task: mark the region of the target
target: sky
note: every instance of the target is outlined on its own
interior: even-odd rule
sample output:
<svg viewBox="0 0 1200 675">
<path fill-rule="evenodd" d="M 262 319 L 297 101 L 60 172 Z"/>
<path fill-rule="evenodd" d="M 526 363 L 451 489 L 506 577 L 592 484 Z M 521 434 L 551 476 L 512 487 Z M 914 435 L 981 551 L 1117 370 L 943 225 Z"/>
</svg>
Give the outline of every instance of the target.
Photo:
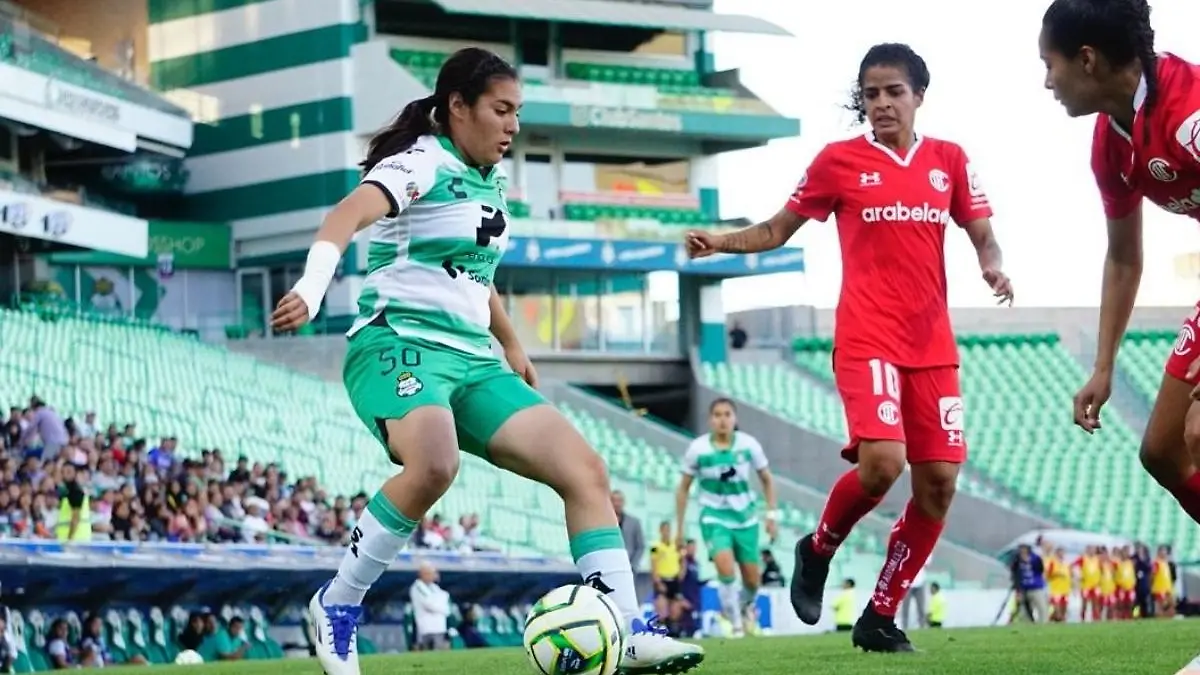
<svg viewBox="0 0 1200 675">
<path fill-rule="evenodd" d="M 743 83 L 782 114 L 801 119 L 801 137 L 723 156 L 719 163 L 722 216 L 764 220 L 781 207 L 810 161 L 825 143 L 862 133 L 842 108 L 864 52 L 878 42 L 906 42 L 925 58 L 931 72 L 931 85 L 917 119 L 917 132 L 957 142 L 965 148 L 988 191 L 995 213 L 993 226 L 1004 251 L 1005 270 L 1013 281 L 1018 306 L 1097 306 L 1106 244 L 1104 217 L 1089 165 L 1093 118 L 1070 119 L 1043 84 L 1045 71 L 1036 49 L 1041 16 L 1050 0 L 1011 0 L 995 3 L 948 0 L 844 0 L 828 3 L 769 0 L 716 0 L 715 11 L 759 16 L 792 31 L 794 38 L 716 34 L 712 43 L 718 69 L 740 68 Z M 792 242 L 806 247 L 807 273 L 725 281 L 723 296 L 725 311 L 798 304 L 834 307 L 841 279 L 840 256 L 833 220 L 805 225 Z M 1138 304 L 1191 306 L 1200 294 L 1200 283 L 1183 280 L 1175 271 L 1175 255 L 1200 250 L 1200 228 L 1195 220 L 1169 214 L 1147 203 L 1145 229 L 1145 271 Z M 1157 49 L 1200 61 L 1194 30 L 1200 23 L 1200 3 L 1193 0 L 1152 0 Z M 990 306 L 993 302 L 965 233 L 952 229 L 947 234 L 949 298 L 951 306 Z"/>
</svg>

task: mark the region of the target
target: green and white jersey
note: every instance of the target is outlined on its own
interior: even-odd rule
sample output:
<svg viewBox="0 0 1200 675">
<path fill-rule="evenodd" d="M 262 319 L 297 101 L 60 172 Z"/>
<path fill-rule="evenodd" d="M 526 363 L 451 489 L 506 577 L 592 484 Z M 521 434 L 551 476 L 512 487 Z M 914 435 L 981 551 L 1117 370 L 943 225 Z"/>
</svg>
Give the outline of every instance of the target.
<svg viewBox="0 0 1200 675">
<path fill-rule="evenodd" d="M 713 445 L 711 435 L 700 436 L 691 443 L 684 457 L 682 469 L 685 474 L 697 478 L 701 523 L 720 525 L 732 528 L 752 527 L 758 525 L 757 498 L 751 486 L 751 479 L 757 472 L 768 467 L 768 461 L 758 440 L 743 432 L 735 432 L 729 448 L 718 449 Z"/>
<path fill-rule="evenodd" d="M 424 135 L 407 151 L 382 159 L 361 181 L 378 186 L 391 201 L 391 212 L 369 228 L 368 270 L 358 302 L 359 314 L 347 335 L 352 335 L 371 322 L 382 312 L 396 334 L 430 340 L 468 353 L 491 356 L 489 295 L 494 276 L 508 243 L 507 176 L 499 164 L 484 172 L 468 165 L 447 137 Z"/>
</svg>

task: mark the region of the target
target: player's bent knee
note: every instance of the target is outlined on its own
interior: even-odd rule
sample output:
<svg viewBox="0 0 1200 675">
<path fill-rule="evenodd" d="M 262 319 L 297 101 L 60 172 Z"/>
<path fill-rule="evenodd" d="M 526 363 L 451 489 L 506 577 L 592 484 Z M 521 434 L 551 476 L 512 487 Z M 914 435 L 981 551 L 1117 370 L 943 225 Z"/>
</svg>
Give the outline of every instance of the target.
<svg viewBox="0 0 1200 675">
<path fill-rule="evenodd" d="M 906 463 L 904 445 L 894 441 L 862 441 L 858 451 L 858 472 L 864 491 L 873 496 L 881 496 L 886 493 L 899 477 L 903 474 Z"/>
<path fill-rule="evenodd" d="M 1178 456 L 1179 452 L 1193 447 L 1185 426 L 1184 443 L 1184 448 L 1176 448 L 1148 442 L 1144 439 L 1139 449 L 1139 458 L 1144 469 L 1158 482 L 1162 485 L 1169 488 L 1176 484 L 1181 479 Z"/>
<path fill-rule="evenodd" d="M 578 496 L 595 496 L 607 502 L 611 491 L 609 476 L 605 462 L 594 450 L 589 449 L 576 453 L 578 457 L 572 457 L 571 461 L 562 464 L 563 469 L 559 475 L 550 477 L 547 485 L 565 497 L 568 493 Z"/>
</svg>

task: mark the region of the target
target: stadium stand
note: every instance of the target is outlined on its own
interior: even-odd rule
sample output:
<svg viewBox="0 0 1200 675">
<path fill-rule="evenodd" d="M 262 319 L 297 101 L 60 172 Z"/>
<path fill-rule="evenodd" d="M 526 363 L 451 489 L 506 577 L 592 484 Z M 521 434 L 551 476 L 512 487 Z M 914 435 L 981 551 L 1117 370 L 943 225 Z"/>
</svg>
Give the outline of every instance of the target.
<svg viewBox="0 0 1200 675">
<path fill-rule="evenodd" d="M 1087 374 L 1056 335 L 985 335 L 959 338 L 963 395 L 968 418 L 969 466 L 1062 522 L 1090 531 L 1107 532 L 1151 541 L 1172 542 L 1183 557 L 1200 553 L 1200 541 L 1193 523 L 1143 470 L 1137 457 L 1138 437 L 1116 410 L 1106 410 L 1104 430 L 1091 438 L 1069 425 L 1067 404 Z M 740 364 L 704 364 L 704 377 L 714 387 L 793 420 L 811 430 L 836 439 L 846 438 L 840 402 L 832 388 L 831 345 L 829 340 L 806 338 L 794 342 L 796 369 Z M 1153 392 L 1161 375 L 1161 359 L 1174 337 L 1156 334 L 1132 334 L 1122 348 L 1121 368 L 1126 368 L 1145 393 Z M 981 482 L 964 481 L 959 488 L 999 502 L 1004 499 Z"/>
<path fill-rule="evenodd" d="M 69 412 L 95 411 L 97 419 L 137 425 L 121 434 L 182 439 L 179 457 L 190 460 L 186 470 L 203 479 L 213 471 L 214 454 L 201 448 L 221 449 L 225 456 L 243 455 L 266 464 L 262 480 L 283 486 L 287 476 L 307 476 L 297 489 L 316 495 L 352 495 L 378 484 L 391 470 L 375 442 L 353 416 L 340 386 L 263 363 L 156 327 L 75 316 L 39 314 L 0 310 L 0 339 L 7 347 L 0 355 L 0 395 L 11 401 L 25 400 L 31 392 Z M 485 543 L 513 554 L 566 555 L 566 541 L 558 498 L 547 488 L 495 468 L 476 458 L 465 455 L 458 480 L 433 513 L 480 514 Z M 641 516 L 651 540 L 658 522 L 671 519 L 674 512 L 673 490 L 679 476 L 677 460 L 665 449 L 631 437 L 578 410 L 566 408 L 569 418 L 603 454 L 614 477 L 614 487 L 626 493 L 630 509 Z M 850 541 L 854 554 L 838 560 L 848 570 L 879 569 L 883 543 L 867 532 Z M 786 506 L 783 541 L 813 526 L 817 514 Z M 307 532 L 292 528 L 270 535 L 277 539 L 312 539 L 325 516 L 318 514 Z M 206 530 L 237 526 L 218 517 L 202 526 Z M 271 514 L 288 522 L 289 504 Z M 170 519 L 157 527 L 169 538 Z M 693 508 L 691 532 L 698 532 Z M 334 452 L 340 461 L 324 461 Z"/>
<path fill-rule="evenodd" d="M 1154 401 L 1162 379 L 1162 371 L 1165 357 L 1176 345 L 1177 333 L 1169 331 L 1130 331 L 1125 338 L 1118 356 L 1119 366 L 1128 376 L 1139 394 L 1149 403 Z"/>
</svg>

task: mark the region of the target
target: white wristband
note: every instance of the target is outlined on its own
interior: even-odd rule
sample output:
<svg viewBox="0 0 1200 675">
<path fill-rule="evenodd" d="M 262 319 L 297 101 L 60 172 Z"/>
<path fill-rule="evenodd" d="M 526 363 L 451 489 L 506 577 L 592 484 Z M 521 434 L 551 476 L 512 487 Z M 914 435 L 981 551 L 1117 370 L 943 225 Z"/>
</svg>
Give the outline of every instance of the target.
<svg viewBox="0 0 1200 675">
<path fill-rule="evenodd" d="M 772 509 L 767 511 L 766 512 L 766 518 L 773 520 L 779 520 L 781 514 L 778 509 Z"/>
<path fill-rule="evenodd" d="M 304 274 L 296 283 L 292 289 L 306 304 L 310 321 L 316 316 L 320 309 L 323 298 L 333 278 L 342 255 L 341 249 L 334 243 L 324 240 L 318 240 L 311 247 L 307 257 Z"/>
</svg>

